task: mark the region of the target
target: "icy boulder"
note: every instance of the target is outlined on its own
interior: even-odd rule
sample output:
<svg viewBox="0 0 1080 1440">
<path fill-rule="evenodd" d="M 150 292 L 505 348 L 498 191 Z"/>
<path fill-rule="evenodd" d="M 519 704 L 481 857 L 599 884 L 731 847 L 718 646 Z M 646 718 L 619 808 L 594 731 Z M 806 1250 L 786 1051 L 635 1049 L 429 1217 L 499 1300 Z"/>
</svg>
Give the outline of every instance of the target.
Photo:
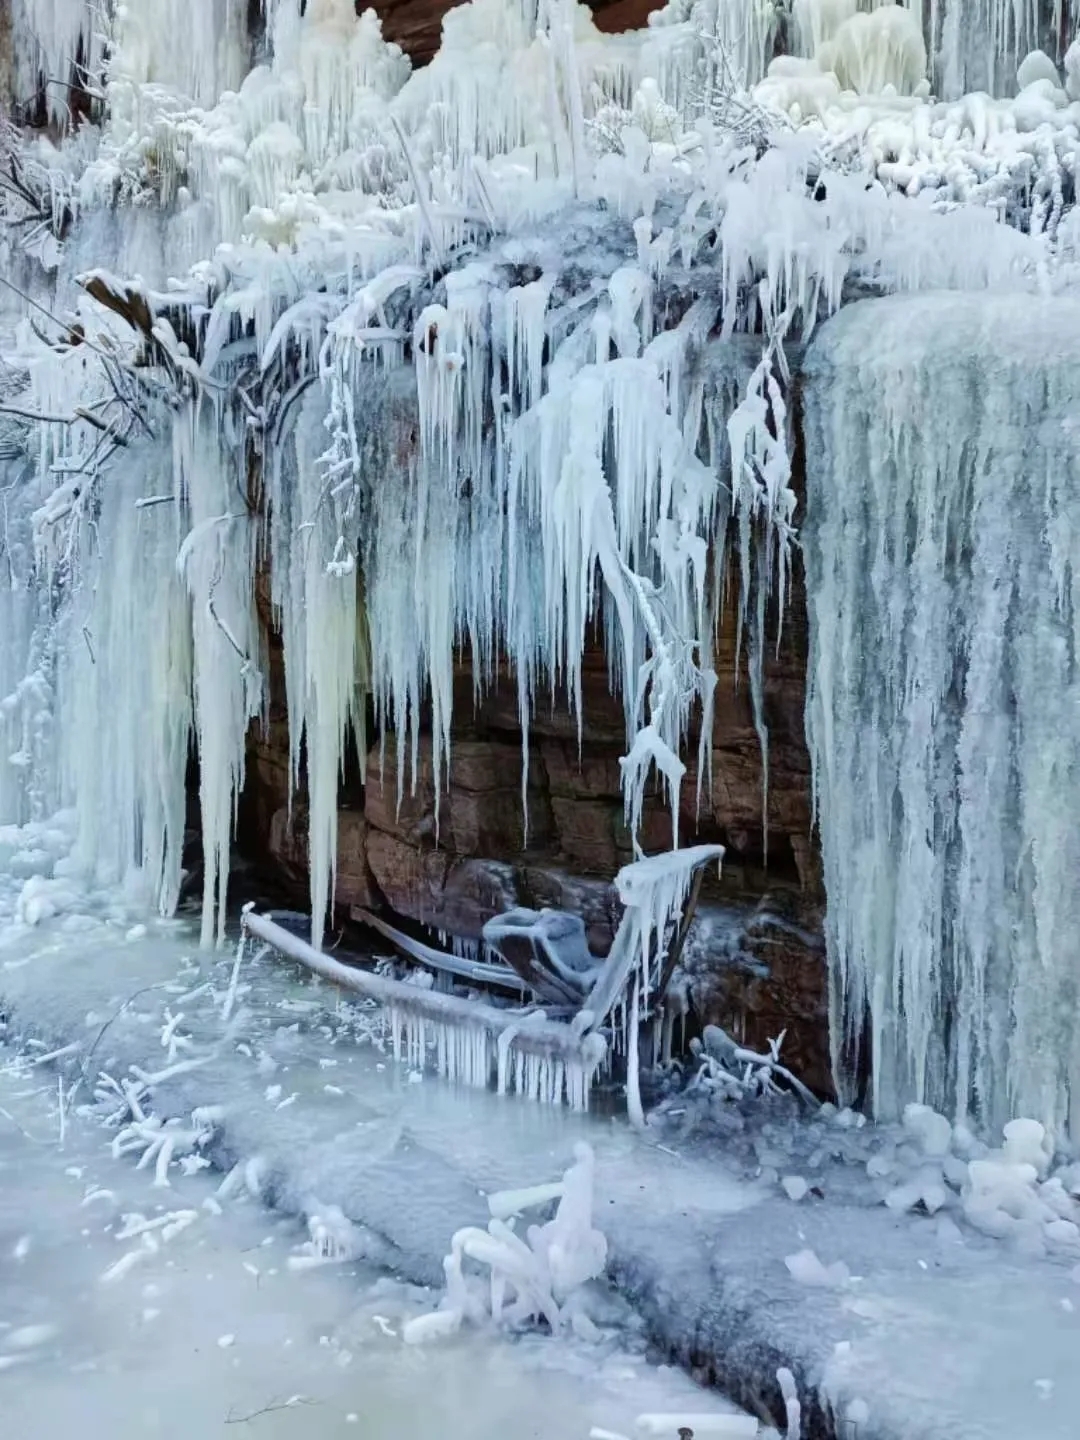
<svg viewBox="0 0 1080 1440">
<path fill-rule="evenodd" d="M 1021 1118 L 1009 1122 L 1004 1128 L 1003 1154 L 1008 1163 L 1031 1166 L 1040 1178 L 1046 1175 L 1051 1159 L 1050 1147 L 1044 1126 L 1035 1120 Z"/>
<path fill-rule="evenodd" d="M 80 895 L 78 890 L 70 881 L 39 875 L 32 875 L 24 882 L 17 901 L 15 918 L 18 923 L 33 927 L 68 911 L 79 901 Z"/>
<path fill-rule="evenodd" d="M 962 1199 L 965 1216 L 976 1229 L 999 1238 L 1011 1238 L 1027 1250 L 1040 1251 L 1047 1248 L 1066 1253 L 1080 1250 L 1080 1207 L 1071 1191 L 1075 1178 L 1072 1167 L 1064 1167 L 1056 1175 L 1046 1178 L 1052 1160 L 1044 1127 L 1029 1119 L 1018 1119 L 1005 1126 L 1003 1147 L 969 1163 Z"/>
</svg>

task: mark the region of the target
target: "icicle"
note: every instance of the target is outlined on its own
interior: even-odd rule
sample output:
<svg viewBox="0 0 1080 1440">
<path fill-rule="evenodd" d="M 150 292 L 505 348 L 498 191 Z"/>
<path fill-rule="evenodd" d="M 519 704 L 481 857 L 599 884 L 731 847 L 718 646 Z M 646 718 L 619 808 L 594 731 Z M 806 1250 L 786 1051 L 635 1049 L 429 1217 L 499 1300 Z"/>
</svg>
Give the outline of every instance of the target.
<svg viewBox="0 0 1080 1440">
<path fill-rule="evenodd" d="M 44 819 L 59 802 L 52 781 L 55 771 L 52 734 L 53 687 L 48 639 L 49 607 L 34 574 L 33 535 L 29 514 L 5 503 L 0 541 L 0 823 L 21 825 L 33 819 Z M 7 491 L 19 486 L 31 491 L 30 505 L 41 495 L 25 459 L 17 455 L 10 460 L 0 459 L 0 490 Z"/>
<path fill-rule="evenodd" d="M 256 529 L 246 503 L 242 458 L 223 450 L 206 417 L 194 407 L 177 418 L 174 434 L 176 491 L 186 496 L 192 525 L 177 555 L 176 567 L 191 594 L 194 665 L 195 729 L 199 752 L 204 878 L 201 944 L 224 942 L 230 847 L 237 799 L 243 783 L 247 726 L 261 706 L 261 677 L 257 668 L 257 629 L 253 606 Z"/>
<path fill-rule="evenodd" d="M 290 737 L 290 785 L 297 783 L 302 745 L 306 747 L 309 812 L 309 855 L 313 946 L 319 948 L 336 884 L 338 789 L 349 731 L 353 732 L 360 757 L 366 756 L 364 697 L 367 671 L 367 651 L 357 583 L 358 512 L 357 497 L 362 473 L 344 477 L 326 470 L 324 430 L 335 417 L 326 418 L 324 397 L 313 387 L 304 399 L 292 436 L 294 457 L 278 457 L 270 470 L 271 595 L 281 615 Z"/>
<path fill-rule="evenodd" d="M 139 499 L 171 490 L 171 467 L 161 454 L 145 446 L 126 454 L 111 472 L 96 525 L 85 524 L 80 540 L 85 571 L 58 628 L 57 741 L 64 795 L 76 806 L 79 823 L 74 859 L 98 883 L 127 884 L 140 875 L 147 902 L 170 914 L 178 899 L 185 816 L 185 779 L 191 721 L 191 645 L 188 606 L 174 567 L 178 536 L 176 505 L 138 506 Z"/>
<path fill-rule="evenodd" d="M 636 976 L 633 983 L 626 1054 L 627 1074 L 627 1111 L 630 1124 L 638 1130 L 645 1128 L 645 1119 L 640 1090 L 639 1043 L 641 979 Z"/>
</svg>

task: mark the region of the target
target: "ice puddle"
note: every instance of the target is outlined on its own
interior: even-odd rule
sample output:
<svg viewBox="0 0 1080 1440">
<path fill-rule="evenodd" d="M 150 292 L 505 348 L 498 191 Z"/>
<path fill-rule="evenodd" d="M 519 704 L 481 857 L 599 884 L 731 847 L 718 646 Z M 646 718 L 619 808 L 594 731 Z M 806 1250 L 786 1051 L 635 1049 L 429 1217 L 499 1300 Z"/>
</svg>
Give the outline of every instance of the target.
<svg viewBox="0 0 1080 1440">
<path fill-rule="evenodd" d="M 533 1335 L 514 1340 L 472 1330 L 419 1351 L 402 1343 L 406 1321 L 432 1308 L 434 1296 L 357 1264 L 298 1269 L 288 1263 L 306 1237 L 296 1219 L 271 1214 L 250 1198 L 215 1199 L 219 1177 L 206 1170 L 175 1176 L 170 1188 L 155 1187 L 153 1171 L 109 1156 L 108 1134 L 90 1120 L 69 1113 L 61 1149 L 55 1078 L 47 1067 L 14 1067 L 12 1051 L 0 1048 L 0 1408 L 6 1433 L 28 1440 L 126 1440 L 223 1434 L 361 1436 L 366 1440 L 532 1440 L 584 1440 L 594 1427 L 632 1436 L 641 1413 L 720 1411 L 724 1403 L 698 1391 L 680 1371 L 647 1365 L 633 1343 L 591 1345 Z"/>
</svg>

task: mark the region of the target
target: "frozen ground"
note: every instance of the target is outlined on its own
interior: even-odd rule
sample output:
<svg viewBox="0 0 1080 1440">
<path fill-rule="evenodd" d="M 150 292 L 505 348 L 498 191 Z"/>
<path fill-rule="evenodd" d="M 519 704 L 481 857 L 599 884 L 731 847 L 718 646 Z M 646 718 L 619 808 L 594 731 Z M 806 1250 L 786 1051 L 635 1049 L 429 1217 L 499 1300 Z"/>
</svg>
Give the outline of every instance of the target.
<svg viewBox="0 0 1080 1440">
<path fill-rule="evenodd" d="M 1080 1288 L 1068 1250 L 1038 1258 L 976 1233 L 950 1205 L 935 1216 L 889 1210 L 865 1176 L 867 1150 L 896 1148 L 896 1136 L 860 1135 L 834 1118 L 796 1131 L 783 1114 L 766 1130 L 680 1134 L 677 1115 L 637 1137 L 619 1120 L 585 1117 L 474 1091 L 456 1091 L 395 1064 L 383 1049 L 372 1016 L 272 959 L 245 964 L 231 1021 L 222 1020 L 233 957 L 198 955 L 182 926 L 127 936 L 123 924 L 82 918 L 35 930 L 9 930 L 0 950 L 0 994 L 12 1034 L 46 1047 L 75 1046 L 61 1061 L 69 1088 L 80 1074 L 124 1077 L 133 1063 L 150 1073 L 196 1061 L 196 1065 L 152 1084 L 152 1110 L 189 1121 L 196 1107 L 223 1106 L 197 1151 L 225 1171 L 244 1161 L 235 1179 L 288 1216 L 335 1204 L 365 1228 L 367 1252 L 410 1281 L 438 1285 L 451 1233 L 462 1224 L 487 1222 L 484 1191 L 556 1178 L 569 1161 L 575 1139 L 587 1138 L 597 1153 L 597 1222 L 609 1237 L 611 1273 L 639 1311 L 652 1340 L 763 1416 L 782 1417 L 775 1369 L 788 1364 L 801 1384 L 809 1433 L 879 1440 L 1074 1440 L 1080 1393 L 1075 1357 L 1080 1336 Z M 168 1172 L 173 1190 L 143 1192 L 173 1204 L 206 1176 L 184 1176 L 175 1162 Z M 588 1313 L 603 1326 L 627 1318 L 611 1296 L 595 1292 Z M 797 1202 L 788 1198 L 779 1180 L 798 1172 L 813 1188 Z M 833 1404 L 836 1420 L 828 1428 L 815 1395 Z"/>
<path fill-rule="evenodd" d="M 112 1158 L 100 1122 L 69 1112 L 60 1144 L 58 1094 L 51 1069 L 0 1045 L 0 1404 L 5 1434 L 44 1440 L 78 1434 L 86 1440 L 254 1433 L 260 1436 L 363 1436 L 365 1440 L 527 1440 L 575 1440 L 596 1425 L 629 1432 L 641 1412 L 720 1411 L 722 1402 L 700 1393 L 678 1370 L 644 1363 L 642 1340 L 623 1328 L 598 1345 L 531 1335 L 516 1340 L 471 1331 L 422 1351 L 402 1344 L 402 1323 L 431 1306 L 431 1295 L 360 1262 L 305 1268 L 305 1229 L 293 1215 L 274 1214 L 244 1192 L 218 1201 L 215 1172 L 175 1173 L 170 1188 L 160 1187 L 129 1158 Z"/>
</svg>

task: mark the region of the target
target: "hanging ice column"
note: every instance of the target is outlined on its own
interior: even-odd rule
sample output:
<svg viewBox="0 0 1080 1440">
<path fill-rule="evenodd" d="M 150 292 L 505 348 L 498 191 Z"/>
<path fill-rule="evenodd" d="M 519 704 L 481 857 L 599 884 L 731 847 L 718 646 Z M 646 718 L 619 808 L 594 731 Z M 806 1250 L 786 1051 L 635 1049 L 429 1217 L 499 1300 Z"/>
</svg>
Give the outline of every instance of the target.
<svg viewBox="0 0 1080 1440">
<path fill-rule="evenodd" d="M 50 749 L 51 686 L 40 641 L 48 616 L 48 602 L 33 583 L 33 539 L 29 518 L 9 503 L 9 494 L 31 484 L 28 462 L 16 452 L 9 453 L 0 439 L 0 694 L 0 826 L 40 818 L 52 797 L 42 793 L 42 773 L 51 758 L 40 753 Z"/>
<path fill-rule="evenodd" d="M 995 1125 L 1018 1113 L 1080 1135 L 1080 745 L 1080 303 L 941 294 L 862 302 L 828 323 L 810 351 L 807 390 L 808 521 L 805 529 L 811 636 L 807 722 L 824 856 L 836 1060 L 870 1020 L 874 1103 L 884 1115 L 915 1099 Z"/>
</svg>

